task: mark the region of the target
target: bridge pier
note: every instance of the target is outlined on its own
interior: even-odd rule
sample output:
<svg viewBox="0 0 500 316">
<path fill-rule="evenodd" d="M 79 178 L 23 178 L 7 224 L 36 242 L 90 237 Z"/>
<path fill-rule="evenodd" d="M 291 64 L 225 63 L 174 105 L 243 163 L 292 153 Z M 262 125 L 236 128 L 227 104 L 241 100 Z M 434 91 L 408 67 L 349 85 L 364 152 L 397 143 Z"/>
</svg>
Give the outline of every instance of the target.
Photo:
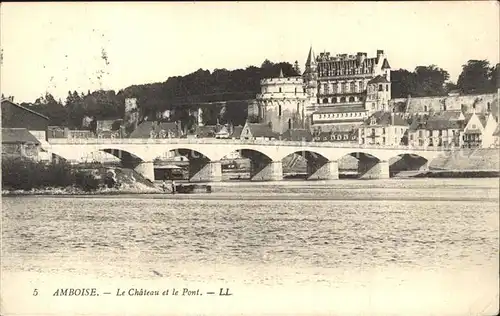
<svg viewBox="0 0 500 316">
<path fill-rule="evenodd" d="M 359 179 L 390 179 L 389 170 L 389 161 L 370 161 L 360 161 L 358 169 L 359 173 Z"/>
<path fill-rule="evenodd" d="M 153 182 L 154 182 L 155 179 L 154 174 L 154 166 L 153 162 L 140 162 L 132 169 L 138 173 L 145 177 L 147 179 Z"/>
<path fill-rule="evenodd" d="M 309 159 L 307 162 L 307 180 L 334 180 L 339 179 L 338 161 L 325 161 L 327 162 L 322 161 Z"/>
<path fill-rule="evenodd" d="M 189 182 L 219 182 L 222 180 L 222 176 L 221 161 L 209 161 L 207 162 L 199 160 L 190 161 L 190 177 Z M 191 169 L 193 171 L 191 174 Z"/>
<path fill-rule="evenodd" d="M 252 174 L 251 180 L 254 181 L 279 181 L 283 179 L 282 162 L 283 161 L 269 161 L 259 170 L 253 175 Z"/>
</svg>

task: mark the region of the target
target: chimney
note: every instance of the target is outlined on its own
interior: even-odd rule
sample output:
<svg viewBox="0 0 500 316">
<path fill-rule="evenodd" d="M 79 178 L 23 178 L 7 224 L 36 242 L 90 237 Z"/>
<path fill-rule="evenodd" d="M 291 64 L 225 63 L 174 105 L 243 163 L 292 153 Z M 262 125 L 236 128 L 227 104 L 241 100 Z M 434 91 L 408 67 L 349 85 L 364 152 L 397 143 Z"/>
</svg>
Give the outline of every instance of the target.
<svg viewBox="0 0 500 316">
<path fill-rule="evenodd" d="M 356 58 L 357 56 L 357 60 L 359 66 L 360 65 L 364 62 L 366 54 L 367 53 L 358 52 Z"/>
<path fill-rule="evenodd" d="M 380 61 L 384 55 L 384 51 L 382 50 L 377 50 L 377 61 Z"/>
</svg>

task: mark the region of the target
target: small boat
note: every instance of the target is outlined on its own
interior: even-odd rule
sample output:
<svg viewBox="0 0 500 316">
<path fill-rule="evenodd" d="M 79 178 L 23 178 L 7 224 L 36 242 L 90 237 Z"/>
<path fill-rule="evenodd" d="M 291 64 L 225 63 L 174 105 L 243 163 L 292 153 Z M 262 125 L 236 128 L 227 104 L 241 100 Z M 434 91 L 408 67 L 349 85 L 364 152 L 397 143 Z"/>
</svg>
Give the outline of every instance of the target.
<svg viewBox="0 0 500 316">
<path fill-rule="evenodd" d="M 211 193 L 212 189 L 210 185 L 187 184 L 180 184 L 175 186 L 175 189 L 176 193 L 182 194 L 199 193 Z"/>
</svg>

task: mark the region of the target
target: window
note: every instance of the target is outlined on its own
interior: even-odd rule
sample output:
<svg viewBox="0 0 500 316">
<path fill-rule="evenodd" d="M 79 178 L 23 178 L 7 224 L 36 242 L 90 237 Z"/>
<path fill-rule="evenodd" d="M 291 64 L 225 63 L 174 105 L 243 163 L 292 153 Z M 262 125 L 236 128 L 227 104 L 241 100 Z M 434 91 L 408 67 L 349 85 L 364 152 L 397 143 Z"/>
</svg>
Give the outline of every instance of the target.
<svg viewBox="0 0 500 316">
<path fill-rule="evenodd" d="M 382 128 L 382 133 L 385 134 L 385 128 Z"/>
<path fill-rule="evenodd" d="M 288 129 L 291 129 L 292 127 L 292 122 L 290 118 L 288 121 Z"/>
<path fill-rule="evenodd" d="M 382 144 L 385 144 L 386 143 L 386 139 L 384 136 L 382 139 Z"/>
<path fill-rule="evenodd" d="M 491 110 L 491 104 L 489 101 L 487 104 L 487 111 L 490 112 Z"/>
<path fill-rule="evenodd" d="M 476 129 L 476 124 L 472 124 L 471 128 L 474 129 Z"/>
<path fill-rule="evenodd" d="M 323 103 L 328 103 L 328 98 L 324 98 L 323 101 Z"/>
<path fill-rule="evenodd" d="M 332 103 L 337 103 L 337 98 L 335 97 L 332 98 Z"/>
<path fill-rule="evenodd" d="M 297 88 L 295 88 L 295 94 L 297 94 Z"/>
<path fill-rule="evenodd" d="M 280 86 L 279 91 L 280 94 L 282 92 L 282 88 Z"/>
<path fill-rule="evenodd" d="M 428 110 L 427 106 L 424 106 L 424 112 L 427 112 Z"/>
<path fill-rule="evenodd" d="M 354 97 L 352 96 L 350 97 L 349 98 L 349 102 L 354 102 Z"/>
<path fill-rule="evenodd" d="M 324 92 L 325 94 L 329 94 L 329 85 L 328 84 L 324 84 L 323 89 L 324 87 Z"/>
<path fill-rule="evenodd" d="M 278 115 L 281 116 L 282 114 L 282 110 L 281 105 L 278 105 Z"/>
<path fill-rule="evenodd" d="M 340 100 L 341 104 L 342 103 L 346 102 L 346 98 L 345 97 L 341 97 Z"/>
<path fill-rule="evenodd" d="M 332 86 L 332 93 L 337 93 L 338 91 L 338 85 L 334 83 Z"/>
<path fill-rule="evenodd" d="M 379 88 L 378 91 L 383 91 L 383 85 L 381 84 L 379 84 Z"/>
<path fill-rule="evenodd" d="M 388 91 L 389 86 L 390 85 L 386 84 L 386 91 Z"/>
<path fill-rule="evenodd" d="M 344 140 L 348 140 L 348 135 L 346 134 L 344 134 Z"/>
<path fill-rule="evenodd" d="M 355 82 L 351 82 L 350 85 L 350 90 L 351 92 L 355 92 L 356 90 L 356 86 Z"/>
</svg>

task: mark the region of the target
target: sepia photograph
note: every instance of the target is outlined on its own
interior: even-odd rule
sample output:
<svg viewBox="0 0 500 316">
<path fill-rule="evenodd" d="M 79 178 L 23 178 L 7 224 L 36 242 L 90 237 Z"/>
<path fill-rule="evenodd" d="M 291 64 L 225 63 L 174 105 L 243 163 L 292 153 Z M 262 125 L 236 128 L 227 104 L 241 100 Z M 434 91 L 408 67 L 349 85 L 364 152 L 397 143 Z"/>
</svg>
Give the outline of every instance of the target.
<svg viewBox="0 0 500 316">
<path fill-rule="evenodd" d="M 36 315 L 213 315 L 492 316 L 500 313 L 500 4 L 496 1 L 281 1 L 173 2 L 4 2 L 0 4 L 1 184 L 0 316 Z"/>
</svg>

